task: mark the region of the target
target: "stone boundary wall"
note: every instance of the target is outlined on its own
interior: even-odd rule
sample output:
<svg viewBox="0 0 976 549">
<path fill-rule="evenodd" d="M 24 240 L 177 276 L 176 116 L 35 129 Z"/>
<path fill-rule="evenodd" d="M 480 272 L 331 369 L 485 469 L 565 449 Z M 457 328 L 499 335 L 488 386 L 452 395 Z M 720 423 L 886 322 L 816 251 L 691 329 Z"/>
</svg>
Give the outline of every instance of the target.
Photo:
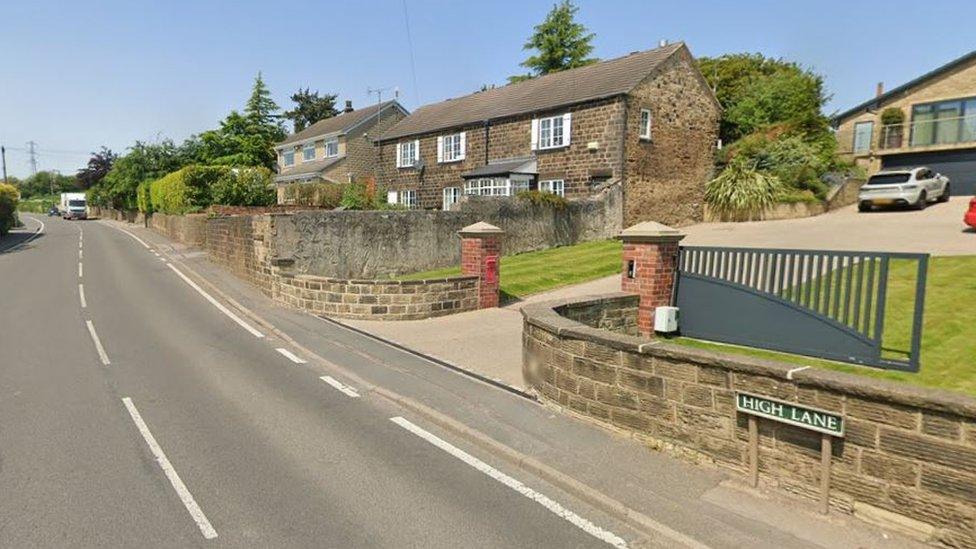
<svg viewBox="0 0 976 549">
<path fill-rule="evenodd" d="M 840 184 L 833 187 L 827 196 L 826 203 L 828 210 L 833 210 L 857 203 L 858 196 L 861 186 L 866 183 L 866 179 L 848 178 Z"/>
<path fill-rule="evenodd" d="M 829 491 L 831 508 L 911 533 L 924 541 L 958 547 L 976 547 L 976 399 L 959 394 L 813 368 L 797 371 L 795 365 L 719 354 L 627 335 L 631 321 L 609 320 L 635 314 L 634 297 L 628 293 L 530 305 L 523 308 L 523 372 L 527 383 L 547 401 L 627 433 L 646 444 L 692 460 L 711 462 L 743 474 L 749 470 L 747 417 L 735 411 L 736 390 L 815 407 L 844 415 L 846 437 L 834 439 Z M 807 497 L 820 497 L 820 434 L 796 427 L 759 419 L 759 471 L 761 483 Z M 616 330 L 594 328 L 569 317 Z"/>
<path fill-rule="evenodd" d="M 148 227 L 169 238 L 178 242 L 200 248 L 204 248 L 206 237 L 206 231 L 208 214 L 169 215 L 156 212 L 148 216 Z"/>
<path fill-rule="evenodd" d="M 779 203 L 767 208 L 760 212 L 745 219 L 734 219 L 713 210 L 706 203 L 704 207 L 704 222 L 713 222 L 769 221 L 774 220 L 794 219 L 817 216 L 856 203 L 860 188 L 866 181 L 862 179 L 848 178 L 839 184 L 832 187 L 824 202 L 811 202 Z"/>
<path fill-rule="evenodd" d="M 276 301 L 315 313 L 345 318 L 385 320 L 416 320 L 478 309 L 479 283 L 477 276 L 458 277 L 412 281 L 346 279 L 319 277 L 295 273 L 292 259 L 279 257 L 275 235 L 278 221 L 284 214 L 218 217 L 207 220 L 205 247 L 210 259 L 244 280 L 256 286 Z"/>
</svg>

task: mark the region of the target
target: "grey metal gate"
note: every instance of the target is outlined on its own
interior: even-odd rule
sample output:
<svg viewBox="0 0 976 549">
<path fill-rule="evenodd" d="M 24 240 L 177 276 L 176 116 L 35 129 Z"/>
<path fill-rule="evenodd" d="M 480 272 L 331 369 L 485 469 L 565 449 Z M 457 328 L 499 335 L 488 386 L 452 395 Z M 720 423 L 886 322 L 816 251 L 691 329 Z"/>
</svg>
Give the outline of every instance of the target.
<svg viewBox="0 0 976 549">
<path fill-rule="evenodd" d="M 928 254 L 682 246 L 680 250 L 675 301 L 680 310 L 679 332 L 685 336 L 904 371 L 918 371 L 921 339 Z M 889 284 L 894 261 L 900 274 L 914 269 L 914 286 L 907 286 L 899 279 L 899 299 L 913 295 L 914 301 L 908 308 L 911 318 L 886 339 L 885 322 L 888 315 Z M 884 346 L 883 340 L 895 340 Z"/>
</svg>

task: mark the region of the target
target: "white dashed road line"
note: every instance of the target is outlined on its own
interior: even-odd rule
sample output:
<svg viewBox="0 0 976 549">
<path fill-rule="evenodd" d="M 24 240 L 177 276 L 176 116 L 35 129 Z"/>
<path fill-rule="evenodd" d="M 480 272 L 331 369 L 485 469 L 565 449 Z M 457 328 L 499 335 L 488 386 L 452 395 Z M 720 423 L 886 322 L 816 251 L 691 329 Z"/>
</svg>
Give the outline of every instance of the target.
<svg viewBox="0 0 976 549">
<path fill-rule="evenodd" d="M 321 376 L 320 379 L 324 381 L 336 389 L 343 393 L 352 398 L 359 398 L 360 396 L 358 392 L 353 388 L 342 383 L 336 380 L 330 376 Z"/>
<path fill-rule="evenodd" d="M 224 314 L 230 318 L 236 323 L 256 337 L 261 338 L 265 337 L 262 333 L 247 323 L 201 288 L 192 280 L 183 273 L 177 269 L 174 265 L 167 263 L 167 266 L 171 269 L 183 280 Z"/>
<path fill-rule="evenodd" d="M 534 501 L 594 537 L 612 546 L 620 548 L 628 547 L 626 541 L 615 534 L 599 527 L 588 520 L 567 509 L 557 502 L 540 493 L 482 461 L 401 417 L 394 417 L 389 419 L 401 427 L 510 488 Z"/>
<path fill-rule="evenodd" d="M 78 264 L 78 276 L 79 278 L 83 278 L 83 265 L 80 261 Z"/>
<path fill-rule="evenodd" d="M 99 356 L 102 363 L 107 366 L 111 364 L 108 356 L 96 332 L 93 324 L 91 320 L 86 320 L 86 324 Z"/>
<path fill-rule="evenodd" d="M 82 308 L 87 308 L 87 303 L 83 284 L 78 284 L 79 291 L 80 303 Z"/>
<path fill-rule="evenodd" d="M 306 364 L 307 361 L 297 356 L 293 353 L 287 349 L 283 348 L 278 348 L 275 350 L 284 356 L 294 363 L 299 364 Z"/>
<path fill-rule="evenodd" d="M 124 396 L 122 400 L 135 424 L 161 468 L 187 510 L 198 526 L 205 539 L 213 539 L 217 537 L 217 533 L 170 462 L 154 437 L 130 398 Z"/>
</svg>

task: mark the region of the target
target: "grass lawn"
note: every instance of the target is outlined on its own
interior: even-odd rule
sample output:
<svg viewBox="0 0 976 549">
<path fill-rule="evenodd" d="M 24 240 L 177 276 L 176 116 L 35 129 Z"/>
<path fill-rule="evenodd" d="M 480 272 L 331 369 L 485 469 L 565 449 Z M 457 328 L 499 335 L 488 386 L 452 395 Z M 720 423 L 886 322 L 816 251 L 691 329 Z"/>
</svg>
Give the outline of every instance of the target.
<svg viewBox="0 0 976 549">
<path fill-rule="evenodd" d="M 772 359 L 912 383 L 927 386 L 954 390 L 976 395 L 976 321 L 972 316 L 971 309 L 976 300 L 976 256 L 934 257 L 930 259 L 927 283 L 920 372 L 916 374 L 887 371 L 750 348 L 724 345 L 684 338 L 674 338 L 673 342 L 694 347 Z M 888 313 L 883 341 L 886 348 L 907 349 L 913 304 L 912 299 L 915 272 L 910 264 L 893 261 L 891 266 L 888 298 L 886 304 Z"/>
<path fill-rule="evenodd" d="M 564 286 L 583 282 L 619 273 L 621 268 L 622 246 L 619 240 L 597 241 L 502 257 L 500 263 L 501 293 L 516 297 L 521 297 Z M 460 275 L 460 266 L 443 269 L 411 274 L 398 277 L 403 280 L 414 280 Z"/>
<path fill-rule="evenodd" d="M 18 204 L 18 211 L 37 213 L 47 213 L 52 204 L 59 204 L 60 200 L 60 195 L 44 195 L 42 196 L 36 196 L 29 199 L 21 199 Z"/>
</svg>

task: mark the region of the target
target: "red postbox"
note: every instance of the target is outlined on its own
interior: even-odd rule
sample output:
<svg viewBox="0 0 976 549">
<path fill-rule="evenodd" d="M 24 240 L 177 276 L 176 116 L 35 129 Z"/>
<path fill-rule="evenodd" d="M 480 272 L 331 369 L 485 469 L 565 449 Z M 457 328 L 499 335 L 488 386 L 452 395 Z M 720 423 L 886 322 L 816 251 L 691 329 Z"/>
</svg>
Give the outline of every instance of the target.
<svg viewBox="0 0 976 549">
<path fill-rule="evenodd" d="M 485 282 L 491 284 L 497 283 L 499 279 L 498 262 L 498 256 L 496 255 L 485 257 L 484 261 L 485 271 Z"/>
</svg>

